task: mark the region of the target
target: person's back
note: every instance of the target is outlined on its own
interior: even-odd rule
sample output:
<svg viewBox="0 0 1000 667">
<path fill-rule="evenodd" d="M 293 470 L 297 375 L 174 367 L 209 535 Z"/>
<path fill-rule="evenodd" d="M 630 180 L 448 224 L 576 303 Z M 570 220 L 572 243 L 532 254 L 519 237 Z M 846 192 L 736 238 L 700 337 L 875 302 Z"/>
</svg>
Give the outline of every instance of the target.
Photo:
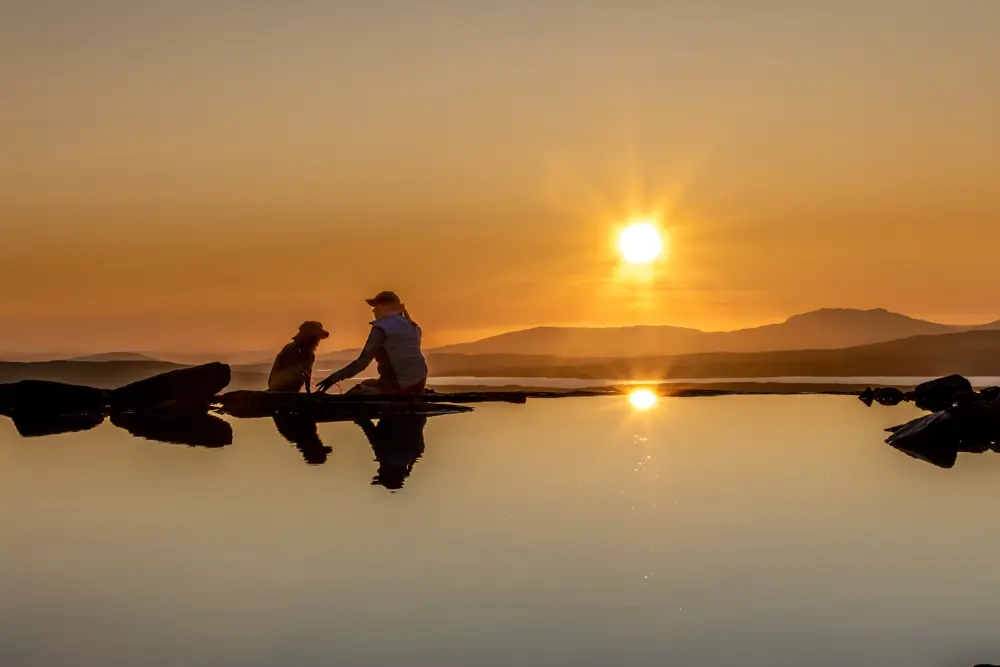
<svg viewBox="0 0 1000 667">
<path fill-rule="evenodd" d="M 401 389 L 415 387 L 426 381 L 428 368 L 421 350 L 422 333 L 419 326 L 405 317 L 402 313 L 397 313 L 375 320 L 371 326 L 382 331 L 385 337 L 383 346 L 376 355 L 379 377 Z"/>
<path fill-rule="evenodd" d="M 422 331 L 411 318 L 396 293 L 385 291 L 366 301 L 372 307 L 375 318 L 372 322 L 369 336 L 358 358 L 318 383 L 317 390 L 324 392 L 337 383 L 355 377 L 365 370 L 374 360 L 377 364 L 379 378 L 364 380 L 350 389 L 348 393 L 377 393 L 418 395 L 424 393 L 428 372 L 428 368 L 421 349 Z"/>
</svg>

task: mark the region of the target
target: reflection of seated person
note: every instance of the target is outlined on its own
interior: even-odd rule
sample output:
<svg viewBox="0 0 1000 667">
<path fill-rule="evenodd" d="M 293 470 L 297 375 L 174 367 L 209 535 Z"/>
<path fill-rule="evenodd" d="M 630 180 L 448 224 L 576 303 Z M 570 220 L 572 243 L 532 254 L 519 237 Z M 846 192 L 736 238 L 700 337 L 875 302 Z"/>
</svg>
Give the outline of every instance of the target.
<svg viewBox="0 0 1000 667">
<path fill-rule="evenodd" d="M 372 485 L 380 485 L 392 491 L 401 489 L 405 481 L 410 474 L 415 463 L 423 454 L 425 447 L 423 432 L 427 418 L 423 415 L 398 415 L 381 418 L 376 426 L 369 420 L 360 420 L 356 421 L 367 437 L 379 466 L 376 476 L 372 479 Z"/>
<path fill-rule="evenodd" d="M 289 415 L 274 415 L 273 420 L 278 431 L 287 441 L 293 444 L 298 448 L 307 464 L 312 465 L 322 465 L 327 461 L 328 455 L 332 452 L 332 448 L 324 445 L 319 436 L 316 422 L 299 416 Z"/>
</svg>

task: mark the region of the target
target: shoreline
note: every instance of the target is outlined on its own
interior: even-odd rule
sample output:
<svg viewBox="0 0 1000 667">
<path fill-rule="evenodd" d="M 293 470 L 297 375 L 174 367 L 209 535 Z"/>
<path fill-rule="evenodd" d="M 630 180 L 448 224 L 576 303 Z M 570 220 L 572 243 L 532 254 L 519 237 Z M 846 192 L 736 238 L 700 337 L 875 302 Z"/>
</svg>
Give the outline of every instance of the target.
<svg viewBox="0 0 1000 667">
<path fill-rule="evenodd" d="M 651 389 L 663 397 L 703 397 L 737 395 L 821 395 L 858 396 L 866 389 L 893 386 L 880 384 L 848 384 L 785 382 L 700 382 L 668 383 L 656 382 L 582 387 L 576 388 L 515 385 L 484 385 L 468 384 L 454 385 L 450 384 L 438 385 L 431 383 L 429 387 L 440 393 L 460 392 L 541 391 L 550 391 L 554 393 L 581 391 L 606 392 L 610 395 L 623 395 L 639 389 Z M 899 386 L 904 391 L 911 390 L 914 386 Z"/>
</svg>

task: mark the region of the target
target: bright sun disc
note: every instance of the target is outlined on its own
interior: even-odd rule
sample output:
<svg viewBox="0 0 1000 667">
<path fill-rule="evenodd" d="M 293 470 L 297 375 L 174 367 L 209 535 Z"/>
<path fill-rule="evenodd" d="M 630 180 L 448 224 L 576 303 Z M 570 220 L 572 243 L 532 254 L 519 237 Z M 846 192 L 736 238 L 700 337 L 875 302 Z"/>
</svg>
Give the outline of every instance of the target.
<svg viewBox="0 0 1000 667">
<path fill-rule="evenodd" d="M 648 264 L 660 256 L 663 248 L 663 242 L 659 231 L 654 224 L 647 222 L 635 222 L 623 230 L 619 238 L 619 249 L 625 261 L 630 264 Z"/>
<path fill-rule="evenodd" d="M 629 398 L 631 405 L 638 410 L 648 410 L 655 406 L 658 400 L 656 394 L 650 390 L 646 389 L 640 389 L 630 393 Z"/>
</svg>

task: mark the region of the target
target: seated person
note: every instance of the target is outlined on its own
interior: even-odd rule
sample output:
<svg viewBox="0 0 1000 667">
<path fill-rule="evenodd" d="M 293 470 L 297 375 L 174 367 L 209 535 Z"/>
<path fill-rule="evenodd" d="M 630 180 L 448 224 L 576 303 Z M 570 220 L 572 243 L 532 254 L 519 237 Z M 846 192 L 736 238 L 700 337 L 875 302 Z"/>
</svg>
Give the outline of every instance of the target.
<svg viewBox="0 0 1000 667">
<path fill-rule="evenodd" d="M 348 393 L 420 395 L 424 392 L 428 370 L 421 348 L 421 329 L 410 317 L 398 296 L 392 292 L 381 292 L 373 298 L 365 301 L 372 307 L 374 318 L 368 339 L 358 359 L 332 374 L 317 384 L 317 390 L 324 392 L 337 383 L 355 377 L 366 369 L 374 359 L 377 365 L 378 379 L 366 380 L 355 387 Z"/>
<path fill-rule="evenodd" d="M 320 341 L 328 338 L 329 334 L 319 322 L 307 321 L 302 324 L 290 343 L 284 346 L 275 359 L 268 380 L 268 391 L 298 392 L 305 388 L 306 392 L 310 392 L 315 353 Z"/>
</svg>

